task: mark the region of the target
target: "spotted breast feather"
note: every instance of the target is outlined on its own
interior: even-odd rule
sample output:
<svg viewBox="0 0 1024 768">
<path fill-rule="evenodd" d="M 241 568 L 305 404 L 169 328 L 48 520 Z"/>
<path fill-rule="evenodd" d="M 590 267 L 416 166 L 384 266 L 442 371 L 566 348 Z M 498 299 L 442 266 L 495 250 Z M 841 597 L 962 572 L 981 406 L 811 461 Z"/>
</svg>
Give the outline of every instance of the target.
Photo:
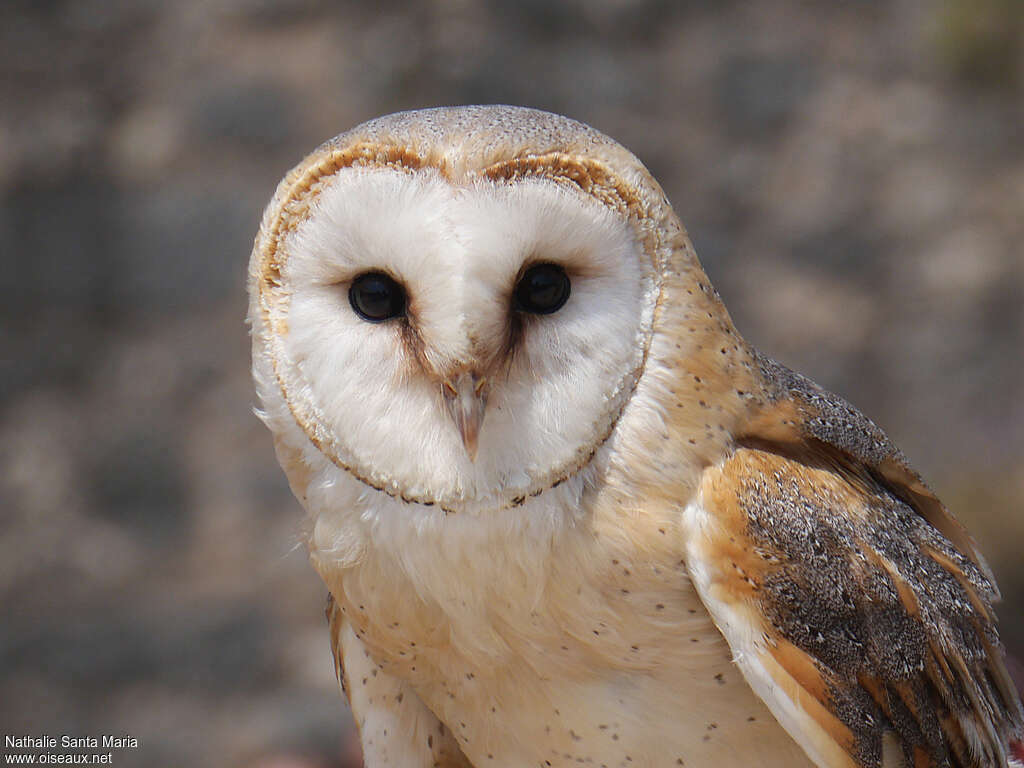
<svg viewBox="0 0 1024 768">
<path fill-rule="evenodd" d="M 928 489 L 880 429 L 839 398 L 767 359 L 760 360 L 765 388 L 736 450 L 726 461 L 705 471 L 698 500 L 688 506 L 688 563 L 695 585 L 749 682 L 788 731 L 819 765 L 870 767 L 911 766 L 1012 767 L 1024 720 L 1018 695 L 1004 665 L 992 604 L 999 597 L 993 581 L 965 532 Z"/>
</svg>

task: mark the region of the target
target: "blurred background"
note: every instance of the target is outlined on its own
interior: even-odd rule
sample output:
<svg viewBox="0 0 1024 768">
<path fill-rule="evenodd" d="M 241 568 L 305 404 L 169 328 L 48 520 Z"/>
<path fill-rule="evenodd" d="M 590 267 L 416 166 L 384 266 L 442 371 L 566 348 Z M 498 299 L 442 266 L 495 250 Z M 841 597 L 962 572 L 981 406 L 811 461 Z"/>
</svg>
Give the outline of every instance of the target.
<svg viewBox="0 0 1024 768">
<path fill-rule="evenodd" d="M 333 768 L 358 764 L 351 723 L 334 679 L 323 614 L 325 591 L 307 563 L 299 535 L 301 516 L 272 454 L 270 435 L 252 415 L 243 275 L 259 217 L 279 177 L 322 140 L 378 114 L 430 105 L 503 102 L 549 109 L 588 122 L 632 148 L 662 182 L 742 333 L 759 348 L 850 399 L 886 429 L 983 545 L 1005 592 L 1000 611 L 1005 641 L 1024 657 L 1024 6 L 1019 0 L 864 0 L 840 3 L 637 0 L 447 0 L 367 3 L 312 0 L 6 0 L 0 6 L 0 730 L 7 734 L 129 734 L 141 743 L 114 755 L 114 766 Z"/>
</svg>

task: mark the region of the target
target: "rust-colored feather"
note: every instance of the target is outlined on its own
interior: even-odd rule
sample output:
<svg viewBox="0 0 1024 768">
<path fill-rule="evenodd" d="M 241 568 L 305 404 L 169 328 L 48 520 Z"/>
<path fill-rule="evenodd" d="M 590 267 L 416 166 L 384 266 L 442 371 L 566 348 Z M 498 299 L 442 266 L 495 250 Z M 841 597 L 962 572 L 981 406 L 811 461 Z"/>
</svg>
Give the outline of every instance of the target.
<svg viewBox="0 0 1024 768">
<path fill-rule="evenodd" d="M 817 704 L 795 703 L 861 767 L 882 767 L 888 733 L 898 738 L 906 766 L 981 768 L 1006 768 L 1011 743 L 1020 735 L 1024 717 L 996 635 L 992 602 L 999 598 L 989 571 L 967 534 L 882 431 L 841 398 L 764 357 L 758 358 L 763 381 L 762 397 L 753 401 L 746 429 L 737 436 L 738 449 L 724 465 L 708 470 L 702 485 L 703 499 L 715 521 L 707 547 L 709 562 L 719 561 L 713 581 L 717 599 L 730 603 L 755 603 L 764 616 L 761 668 L 781 691 L 795 681 Z M 839 728 L 820 713 L 822 709 L 845 727 Z"/>
<path fill-rule="evenodd" d="M 968 532 L 933 493 L 903 454 L 880 428 L 844 399 L 824 389 L 812 381 L 763 355 L 754 352 L 764 383 L 765 400 L 755 404 L 746 434 L 737 435 L 740 443 L 749 438 L 820 454 L 839 454 L 859 470 L 870 474 L 911 506 L 948 540 L 982 570 L 991 588 L 997 590 L 991 571 Z"/>
<path fill-rule="evenodd" d="M 905 503 L 879 486 L 869 495 L 827 466 L 812 467 L 766 451 L 742 448 L 719 472 L 718 482 L 705 482 L 705 499 L 724 528 L 711 542 L 712 552 L 724 554 L 716 582 L 718 599 L 737 602 L 754 600 L 764 615 L 766 628 L 762 663 L 783 692 L 795 682 L 800 686 L 799 707 L 860 766 L 883 766 L 883 738 L 888 731 L 898 736 L 907 766 L 1006 767 L 1006 745 L 1021 726 L 1019 703 L 1009 686 L 992 620 L 991 595 L 981 571 Z M 750 553 L 738 561 L 736 551 Z"/>
<path fill-rule="evenodd" d="M 1006 768 L 1011 745 L 1024 728 L 1021 704 L 1004 664 L 991 604 L 999 597 L 989 573 L 966 532 L 924 484 L 881 430 L 844 401 L 763 357 L 764 398 L 754 404 L 747 430 L 730 460 L 704 474 L 703 500 L 717 524 L 708 541 L 710 562 L 725 554 L 713 578 L 717 599 L 727 602 L 753 601 L 765 618 L 762 666 L 784 692 L 789 678 L 844 728 L 838 728 L 814 706 L 796 702 L 860 767 L 881 768 L 887 734 L 897 737 L 907 767 Z M 736 552 L 748 554 L 736 568 Z"/>
</svg>

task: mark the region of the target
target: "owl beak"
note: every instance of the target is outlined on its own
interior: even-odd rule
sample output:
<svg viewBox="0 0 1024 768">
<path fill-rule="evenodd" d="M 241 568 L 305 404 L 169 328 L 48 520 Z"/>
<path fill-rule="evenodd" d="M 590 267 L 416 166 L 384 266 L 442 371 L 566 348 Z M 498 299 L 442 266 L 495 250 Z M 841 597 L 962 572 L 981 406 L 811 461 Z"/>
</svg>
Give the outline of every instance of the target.
<svg viewBox="0 0 1024 768">
<path fill-rule="evenodd" d="M 452 379 L 445 379 L 442 388 L 448 410 L 458 430 L 467 453 L 471 461 L 475 461 L 478 447 L 478 436 L 484 418 L 488 389 L 486 378 L 465 372 Z"/>
</svg>

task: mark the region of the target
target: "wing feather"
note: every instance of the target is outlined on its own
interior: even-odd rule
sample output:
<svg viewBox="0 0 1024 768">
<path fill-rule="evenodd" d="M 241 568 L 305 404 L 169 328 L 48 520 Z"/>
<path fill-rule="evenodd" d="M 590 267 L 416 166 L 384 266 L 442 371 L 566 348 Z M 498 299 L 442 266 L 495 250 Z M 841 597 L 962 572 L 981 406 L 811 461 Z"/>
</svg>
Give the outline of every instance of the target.
<svg viewBox="0 0 1024 768">
<path fill-rule="evenodd" d="M 983 573 L 991 589 L 998 594 L 992 573 L 968 532 L 935 495 L 881 428 L 842 398 L 764 355 L 754 352 L 764 384 L 765 402 L 756 402 L 747 433 L 756 439 L 763 439 L 779 448 L 804 452 L 809 449 L 819 454 L 828 453 L 841 457 L 856 472 L 870 476 L 879 481 L 912 507 L 961 553 L 970 559 Z"/>
<path fill-rule="evenodd" d="M 829 451 L 797 457 L 793 450 L 778 452 L 752 445 L 739 448 L 725 464 L 706 470 L 698 502 L 686 511 L 689 519 L 688 562 L 695 585 L 750 682 L 790 733 L 819 764 L 881 768 L 896 764 L 925 768 L 1006 768 L 1008 744 L 1022 732 L 1021 705 L 1005 668 L 991 604 L 997 593 L 973 552 L 963 553 L 916 508 L 859 464 Z M 823 738 L 849 762 L 836 757 Z"/>
</svg>

